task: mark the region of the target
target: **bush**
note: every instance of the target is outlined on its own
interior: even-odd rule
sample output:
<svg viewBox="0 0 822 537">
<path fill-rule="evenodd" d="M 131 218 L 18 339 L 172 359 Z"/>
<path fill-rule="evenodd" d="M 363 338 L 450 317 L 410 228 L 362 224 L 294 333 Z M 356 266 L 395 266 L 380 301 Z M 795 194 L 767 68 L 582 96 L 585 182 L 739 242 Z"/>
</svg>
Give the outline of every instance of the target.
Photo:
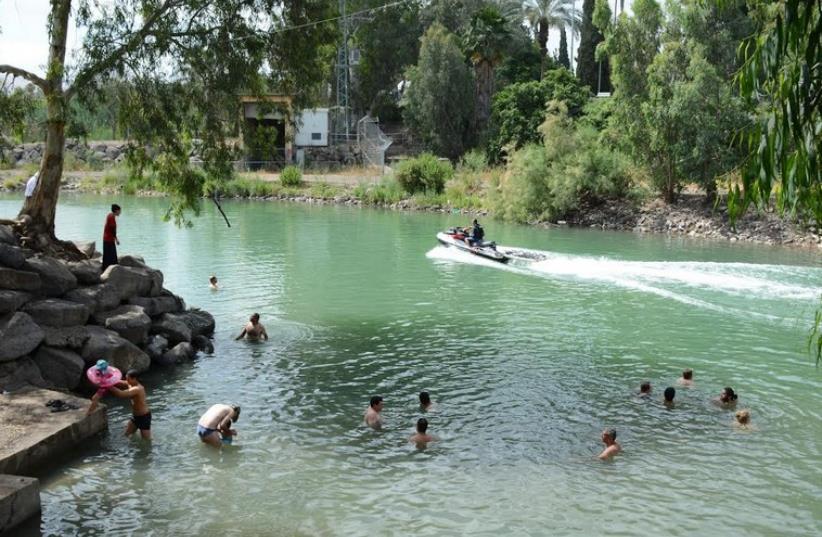
<svg viewBox="0 0 822 537">
<path fill-rule="evenodd" d="M 360 183 L 353 191 L 353 195 L 364 203 L 372 205 L 382 205 L 395 203 L 405 198 L 403 190 L 395 180 L 388 180 L 377 184 Z"/>
<path fill-rule="evenodd" d="M 298 187 L 302 185 L 302 172 L 297 166 L 289 165 L 282 170 L 280 174 L 280 180 L 283 186 L 292 187 Z"/>
<path fill-rule="evenodd" d="M 437 194 L 442 193 L 446 182 L 453 177 L 454 171 L 450 162 L 440 160 L 431 153 L 424 153 L 417 157 L 403 161 L 397 166 L 396 177 L 401 187 L 408 193 L 413 194 L 419 192 L 432 192 Z"/>
<path fill-rule="evenodd" d="M 463 172 L 478 173 L 483 171 L 489 166 L 485 155 L 481 150 L 473 149 L 463 155 L 460 160 L 458 168 L 458 171 Z"/>
</svg>

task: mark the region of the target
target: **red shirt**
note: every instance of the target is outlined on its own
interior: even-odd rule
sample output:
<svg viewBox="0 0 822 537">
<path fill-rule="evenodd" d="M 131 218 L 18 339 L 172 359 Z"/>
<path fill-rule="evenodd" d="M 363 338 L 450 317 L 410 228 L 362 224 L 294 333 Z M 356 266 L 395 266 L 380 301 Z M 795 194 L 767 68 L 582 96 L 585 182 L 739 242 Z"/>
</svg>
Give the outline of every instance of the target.
<svg viewBox="0 0 822 537">
<path fill-rule="evenodd" d="M 103 241 L 106 242 L 115 242 L 116 238 L 116 221 L 114 213 L 109 213 L 106 218 L 105 228 L 104 226 Z"/>
</svg>

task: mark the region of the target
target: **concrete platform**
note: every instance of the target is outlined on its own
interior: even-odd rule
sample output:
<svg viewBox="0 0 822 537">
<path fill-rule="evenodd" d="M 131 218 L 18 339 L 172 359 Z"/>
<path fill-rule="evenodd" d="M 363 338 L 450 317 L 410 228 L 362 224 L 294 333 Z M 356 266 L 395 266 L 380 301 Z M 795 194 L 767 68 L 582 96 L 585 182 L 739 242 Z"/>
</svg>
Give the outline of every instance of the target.
<svg viewBox="0 0 822 537">
<path fill-rule="evenodd" d="M 39 491 L 39 482 L 36 478 L 6 475 L 0 475 L 0 535 L 11 535 L 11 530 L 28 519 L 39 514 L 41 510 Z"/>
<path fill-rule="evenodd" d="M 103 405 L 89 417 L 85 415 L 90 401 L 65 393 L 41 389 L 30 389 L 0 395 L 0 474 L 33 475 L 42 470 L 53 457 L 67 453 L 88 438 L 107 428 L 107 415 Z M 78 409 L 61 412 L 51 412 L 51 407 L 46 406 L 47 401 L 59 399 L 78 407 Z"/>
</svg>

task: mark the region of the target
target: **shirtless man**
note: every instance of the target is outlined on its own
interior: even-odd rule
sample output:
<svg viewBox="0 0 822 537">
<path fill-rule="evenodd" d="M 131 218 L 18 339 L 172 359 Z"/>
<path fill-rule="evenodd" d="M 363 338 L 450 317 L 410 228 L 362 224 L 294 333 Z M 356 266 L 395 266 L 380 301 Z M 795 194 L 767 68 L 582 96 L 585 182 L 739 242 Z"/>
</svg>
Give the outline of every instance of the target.
<svg viewBox="0 0 822 537">
<path fill-rule="evenodd" d="M 202 415 L 198 422 L 197 433 L 201 441 L 214 447 L 219 448 L 223 445 L 221 431 L 225 432 L 231 431 L 230 435 L 233 436 L 237 434 L 235 430 L 231 429 L 232 422 L 238 421 L 240 413 L 240 407 L 221 404 L 215 404 L 208 409 L 206 413 Z"/>
<path fill-rule="evenodd" d="M 433 404 L 430 398 L 430 393 L 424 391 L 419 394 L 420 408 L 421 411 L 428 411 L 432 410 Z"/>
<path fill-rule="evenodd" d="M 384 406 L 383 398 L 380 396 L 373 396 L 371 398 L 369 406 L 365 413 L 364 420 L 366 425 L 376 430 L 382 429 L 383 423 L 380 413 Z"/>
<path fill-rule="evenodd" d="M 428 423 L 425 418 L 420 418 L 417 423 L 416 428 L 416 433 L 409 438 L 409 442 L 416 444 L 418 448 L 422 448 L 426 447 L 427 443 L 437 441 L 434 436 L 427 434 Z"/>
<path fill-rule="evenodd" d="M 694 385 L 693 378 L 693 370 L 689 368 L 682 371 L 682 377 L 678 380 L 678 384 L 682 386 L 691 387 Z"/>
<path fill-rule="evenodd" d="M 616 442 L 616 438 L 617 434 L 615 429 L 611 428 L 603 431 L 601 438 L 606 447 L 597 457 L 601 460 L 608 460 L 621 451 L 621 447 L 619 443 Z"/>
<path fill-rule="evenodd" d="M 141 437 L 147 440 L 151 440 L 151 413 L 147 404 L 145 387 L 139 381 L 137 370 L 129 370 L 126 374 L 126 381 L 121 381 L 116 385 L 109 388 L 109 392 L 117 397 L 130 399 L 132 408 L 132 416 L 127 423 L 125 431 L 125 436 L 130 437 L 135 431 L 139 429 Z"/>
<path fill-rule="evenodd" d="M 235 338 L 235 340 L 239 340 L 245 337 L 250 340 L 254 340 L 263 339 L 267 340 L 268 338 L 267 332 L 263 326 L 259 321 L 260 317 L 258 313 L 254 313 L 250 318 L 249 323 L 244 328 L 240 335 Z"/>
</svg>

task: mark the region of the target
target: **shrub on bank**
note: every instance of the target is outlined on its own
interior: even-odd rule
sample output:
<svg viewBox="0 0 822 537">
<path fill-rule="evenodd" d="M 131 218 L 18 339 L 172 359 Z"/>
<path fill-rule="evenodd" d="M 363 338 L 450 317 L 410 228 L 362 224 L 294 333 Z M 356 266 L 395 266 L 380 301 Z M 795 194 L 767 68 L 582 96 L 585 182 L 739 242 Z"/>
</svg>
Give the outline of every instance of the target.
<svg viewBox="0 0 822 537">
<path fill-rule="evenodd" d="M 423 153 L 417 157 L 403 161 L 397 166 L 396 178 L 402 188 L 410 194 L 425 192 L 442 193 L 446 182 L 453 177 L 454 171 L 450 162 L 440 160 L 431 153 Z"/>
<path fill-rule="evenodd" d="M 396 180 L 389 179 L 375 184 L 361 183 L 353 189 L 353 195 L 365 204 L 378 205 L 392 204 L 404 199 L 405 194 L 402 188 Z"/>
<path fill-rule="evenodd" d="M 282 170 L 280 174 L 280 180 L 283 186 L 290 187 L 298 187 L 302 185 L 302 172 L 297 166 L 289 165 Z"/>
</svg>

